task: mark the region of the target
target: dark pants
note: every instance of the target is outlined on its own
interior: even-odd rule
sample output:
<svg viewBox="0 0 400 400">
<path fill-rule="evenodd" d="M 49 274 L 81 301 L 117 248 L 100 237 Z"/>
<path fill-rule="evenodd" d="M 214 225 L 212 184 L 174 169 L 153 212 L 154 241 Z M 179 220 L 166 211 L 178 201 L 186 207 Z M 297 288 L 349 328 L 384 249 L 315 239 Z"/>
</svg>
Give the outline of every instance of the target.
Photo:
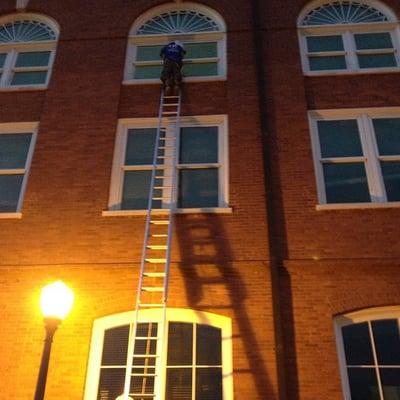
<svg viewBox="0 0 400 400">
<path fill-rule="evenodd" d="M 167 59 L 165 59 L 161 76 L 161 79 L 165 86 L 169 86 L 171 87 L 178 86 L 178 88 L 181 84 L 182 78 L 181 70 L 182 66 L 182 63 L 180 63 Z"/>
</svg>

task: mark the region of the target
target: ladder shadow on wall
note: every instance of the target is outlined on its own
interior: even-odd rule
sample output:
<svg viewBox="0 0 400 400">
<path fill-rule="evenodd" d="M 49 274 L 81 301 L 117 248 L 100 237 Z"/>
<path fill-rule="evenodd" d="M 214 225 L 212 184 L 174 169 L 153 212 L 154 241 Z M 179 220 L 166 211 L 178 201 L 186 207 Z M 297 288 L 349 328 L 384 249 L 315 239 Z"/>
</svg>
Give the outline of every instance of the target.
<svg viewBox="0 0 400 400">
<path fill-rule="evenodd" d="M 247 309 L 246 302 L 248 298 L 249 289 L 241 276 L 245 271 L 245 266 L 242 271 L 233 263 L 233 255 L 225 229 L 223 216 L 206 214 L 176 215 L 175 222 L 176 236 L 179 248 L 180 256 L 179 268 L 184 284 L 188 306 L 194 309 L 219 313 L 232 317 L 234 322 L 233 329 L 233 349 L 243 349 L 245 360 L 240 360 L 236 363 L 244 364 L 232 370 L 237 378 L 242 374 L 250 374 L 259 399 L 275 399 L 274 391 L 271 384 L 265 362 L 265 355 L 269 350 L 260 348 L 260 338 L 263 333 L 256 334 L 253 321 L 259 317 L 255 315 L 251 315 Z"/>
</svg>

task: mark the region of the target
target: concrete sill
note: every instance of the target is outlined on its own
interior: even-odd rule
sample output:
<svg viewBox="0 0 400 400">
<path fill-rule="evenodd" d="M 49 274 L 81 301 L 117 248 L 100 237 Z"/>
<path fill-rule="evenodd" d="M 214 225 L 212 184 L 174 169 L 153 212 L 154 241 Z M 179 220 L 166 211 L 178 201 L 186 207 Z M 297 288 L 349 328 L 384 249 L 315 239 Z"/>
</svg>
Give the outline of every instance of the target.
<svg viewBox="0 0 400 400">
<path fill-rule="evenodd" d="M 393 208 L 400 208 L 400 202 L 387 202 L 383 203 L 354 203 L 324 204 L 320 204 L 316 205 L 316 210 L 320 211 L 329 210 L 337 210 L 360 209 L 370 209 Z"/>
<path fill-rule="evenodd" d="M 22 213 L 20 212 L 0 212 L 0 219 L 21 219 L 22 217 Z"/>
<path fill-rule="evenodd" d="M 228 207 L 217 207 L 213 208 L 190 208 L 173 210 L 175 214 L 196 214 L 200 213 L 221 214 L 232 214 L 233 212 L 232 208 Z M 147 214 L 147 210 L 107 210 L 102 212 L 102 216 L 108 217 L 123 216 L 143 216 Z M 153 214 L 158 215 L 168 214 L 168 210 L 158 209 L 160 210 L 153 211 Z"/>
</svg>

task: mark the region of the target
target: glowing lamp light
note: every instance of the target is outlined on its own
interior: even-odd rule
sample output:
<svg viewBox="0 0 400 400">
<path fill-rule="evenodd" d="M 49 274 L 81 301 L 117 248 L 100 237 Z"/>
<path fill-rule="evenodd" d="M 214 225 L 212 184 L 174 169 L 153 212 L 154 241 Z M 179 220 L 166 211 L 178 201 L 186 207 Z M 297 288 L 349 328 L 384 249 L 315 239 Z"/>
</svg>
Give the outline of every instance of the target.
<svg viewBox="0 0 400 400">
<path fill-rule="evenodd" d="M 40 305 L 42 313 L 45 318 L 55 318 L 60 320 L 64 319 L 71 309 L 73 304 L 74 296 L 73 291 L 60 280 L 43 287 L 41 292 L 40 301 Z"/>
</svg>

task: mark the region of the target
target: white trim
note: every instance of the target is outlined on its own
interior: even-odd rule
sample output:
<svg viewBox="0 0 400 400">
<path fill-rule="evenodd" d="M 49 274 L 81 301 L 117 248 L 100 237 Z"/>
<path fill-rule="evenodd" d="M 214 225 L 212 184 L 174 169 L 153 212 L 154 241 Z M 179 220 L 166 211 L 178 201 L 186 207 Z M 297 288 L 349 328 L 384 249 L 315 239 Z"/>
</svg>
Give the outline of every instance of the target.
<svg viewBox="0 0 400 400">
<path fill-rule="evenodd" d="M 135 118 L 133 119 L 120 119 L 118 124 L 115 142 L 114 159 L 112 168 L 108 210 L 103 212 L 103 216 L 120 215 L 139 215 L 146 210 L 120 210 L 121 204 L 123 186 L 125 150 L 128 130 L 132 128 L 156 128 L 158 124 L 158 118 Z M 226 115 L 211 115 L 206 116 L 182 116 L 180 120 L 180 128 L 196 126 L 214 126 L 218 127 L 218 147 L 219 193 L 219 203 L 218 207 L 206 208 L 199 208 L 183 210 L 178 209 L 177 212 L 185 213 L 194 212 L 215 212 L 215 210 L 220 208 L 225 210 L 229 208 L 228 167 L 228 120 Z M 165 126 L 170 135 L 174 126 L 174 118 L 165 119 Z M 151 169 L 151 166 L 143 166 L 128 167 L 130 170 Z M 128 211 L 136 211 L 132 214 L 126 213 Z M 206 168 L 206 163 L 201 165 Z"/>
<path fill-rule="evenodd" d="M 357 311 L 338 316 L 334 318 L 334 329 L 336 340 L 336 345 L 338 357 L 344 400 L 351 400 L 350 388 L 348 379 L 346 358 L 345 353 L 342 333 L 341 329 L 342 327 L 358 323 L 368 322 L 369 331 L 375 364 L 375 370 L 380 367 L 377 361 L 375 345 L 372 339 L 370 321 L 388 319 L 397 319 L 399 324 L 400 314 L 400 306 L 387 306 L 385 307 L 376 307 Z M 379 373 L 377 376 L 381 400 L 383 400 L 382 388 L 379 382 Z"/>
<path fill-rule="evenodd" d="M 29 0 L 16 0 L 16 9 L 19 10 L 24 9 L 28 6 Z"/>
<path fill-rule="evenodd" d="M 389 207 L 399 207 L 400 201 L 388 201 L 386 194 L 382 172 L 381 173 L 380 161 L 400 161 L 400 154 L 388 157 L 379 155 L 372 119 L 385 118 L 400 118 L 400 107 L 389 107 L 387 108 L 343 109 L 327 110 L 310 110 L 308 114 L 311 137 L 311 141 L 319 205 L 315 205 L 317 210 Z M 365 167 L 369 193 L 372 201 L 364 203 L 327 203 L 322 165 L 325 162 L 335 163 L 352 162 L 362 162 Z M 317 121 L 348 120 L 346 119 L 356 120 L 358 127 L 361 146 L 363 154 L 356 157 L 322 158 L 320 148 L 317 125 Z"/>
<path fill-rule="evenodd" d="M 24 168 L 9 170 L 11 169 L 3 170 L 0 169 L 0 175 L 16 174 L 24 176 L 22 181 L 21 188 L 17 205 L 15 212 L 0 212 L 0 216 L 3 215 L 3 218 L 21 218 L 21 211 L 25 194 L 28 179 L 30 171 L 31 162 L 33 157 L 34 149 L 36 142 L 39 123 L 37 122 L 23 122 L 19 123 L 0 123 L 0 134 L 26 134 L 28 133 L 32 135 L 26 159 Z"/>
<path fill-rule="evenodd" d="M 232 330 L 231 319 L 227 317 L 211 313 L 181 308 L 166 308 L 166 321 L 177 322 L 183 322 L 205 324 L 221 329 L 222 337 L 222 342 L 221 344 L 222 356 L 223 396 L 223 400 L 233 400 L 233 375 L 232 352 Z M 131 311 L 100 318 L 94 321 L 89 355 L 85 388 L 84 400 L 96 400 L 99 382 L 102 351 L 104 340 L 104 333 L 106 329 L 130 324 L 134 319 L 134 311 Z M 162 320 L 162 310 L 158 309 L 150 309 L 141 312 L 142 314 L 141 320 L 147 320 L 150 322 L 157 322 Z M 156 400 L 164 400 L 164 393 L 157 393 Z"/>
<path fill-rule="evenodd" d="M 197 3 L 187 2 L 175 2 L 157 6 L 149 10 L 136 19 L 129 32 L 128 39 L 124 72 L 124 84 L 146 84 L 159 83 L 159 79 L 134 79 L 134 68 L 136 57 L 136 50 L 138 45 L 155 45 L 157 44 L 164 45 L 173 40 L 179 40 L 184 43 L 187 42 L 195 42 L 216 41 L 218 54 L 218 74 L 214 76 L 184 77 L 184 81 L 190 82 L 220 80 L 225 80 L 227 76 L 227 64 L 226 25 L 222 16 L 217 12 L 209 7 Z M 174 11 L 176 10 L 192 10 L 197 11 L 213 19 L 219 27 L 220 31 L 206 32 L 195 32 L 187 34 L 151 35 L 136 35 L 137 30 L 147 21 L 156 16 L 168 11 Z"/>
<path fill-rule="evenodd" d="M 55 32 L 58 40 L 60 31 L 60 27 L 56 20 L 52 18 L 45 15 L 33 13 L 22 13 L 18 12 L 18 13 L 9 14 L 0 16 L 0 25 L 8 23 L 14 21 L 27 20 L 31 20 L 41 22 L 47 25 Z"/>
<path fill-rule="evenodd" d="M 21 219 L 22 217 L 22 213 L 20 212 L 0 212 L 0 219 Z"/>
</svg>

